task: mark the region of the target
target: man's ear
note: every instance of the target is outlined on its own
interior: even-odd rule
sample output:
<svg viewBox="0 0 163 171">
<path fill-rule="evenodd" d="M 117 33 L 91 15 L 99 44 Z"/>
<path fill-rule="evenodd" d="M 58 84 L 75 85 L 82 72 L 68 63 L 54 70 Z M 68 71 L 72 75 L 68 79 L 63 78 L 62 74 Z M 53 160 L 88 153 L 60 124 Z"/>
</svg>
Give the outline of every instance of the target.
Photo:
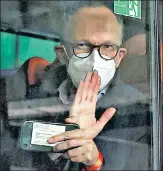
<svg viewBox="0 0 163 171">
<path fill-rule="evenodd" d="M 120 48 L 117 55 L 116 60 L 116 67 L 118 68 L 122 60 L 125 56 L 127 54 L 127 50 L 124 48 Z"/>
<path fill-rule="evenodd" d="M 54 47 L 54 51 L 56 52 L 57 57 L 62 64 L 65 65 L 66 63 L 65 54 L 66 56 L 64 49 L 65 48 L 61 45 L 58 45 Z"/>
</svg>

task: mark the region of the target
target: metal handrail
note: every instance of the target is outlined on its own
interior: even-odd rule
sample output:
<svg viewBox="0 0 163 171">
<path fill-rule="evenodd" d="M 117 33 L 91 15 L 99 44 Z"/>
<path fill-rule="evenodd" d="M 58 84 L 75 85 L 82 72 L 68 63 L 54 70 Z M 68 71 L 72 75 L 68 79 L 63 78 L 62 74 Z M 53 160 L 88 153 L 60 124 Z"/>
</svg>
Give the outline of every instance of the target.
<svg viewBox="0 0 163 171">
<path fill-rule="evenodd" d="M 30 37 L 37 38 L 45 40 L 51 40 L 56 42 L 60 42 L 60 39 L 59 35 L 55 34 L 57 33 L 44 32 L 38 31 L 34 31 L 30 29 L 22 29 L 16 30 L 10 27 L 2 27 L 1 26 L 0 31 L 3 32 L 14 34 L 20 36 L 25 36 Z"/>
</svg>

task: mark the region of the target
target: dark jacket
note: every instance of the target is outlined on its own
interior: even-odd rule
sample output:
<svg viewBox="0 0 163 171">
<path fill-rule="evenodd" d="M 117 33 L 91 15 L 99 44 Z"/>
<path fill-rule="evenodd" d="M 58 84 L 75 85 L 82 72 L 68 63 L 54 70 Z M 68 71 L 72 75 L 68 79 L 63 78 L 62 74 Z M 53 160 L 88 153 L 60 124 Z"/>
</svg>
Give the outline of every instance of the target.
<svg viewBox="0 0 163 171">
<path fill-rule="evenodd" d="M 103 170 L 108 170 L 115 169 L 126 170 L 130 169 L 135 170 L 149 169 L 148 158 L 149 160 L 150 137 L 149 130 L 150 126 L 149 115 L 149 105 L 144 103 L 144 96 L 138 91 L 123 83 L 115 78 L 110 85 L 104 97 L 97 102 L 96 116 L 97 120 L 107 108 L 113 106 L 117 109 L 116 115 L 111 119 L 100 134 L 95 138 L 95 142 L 100 150 L 103 154 L 105 162 Z M 23 108 L 22 106 L 28 104 L 29 109 L 37 109 L 42 110 L 38 107 L 46 107 L 50 108 L 53 107 L 53 112 L 44 111 L 45 114 L 42 118 L 42 114 L 39 118 L 47 121 L 58 122 L 64 122 L 64 120 L 68 115 L 69 109 L 69 105 L 63 104 L 59 96 L 58 89 L 62 82 L 67 78 L 67 74 L 65 66 L 62 66 L 56 69 L 50 68 L 45 69 L 45 74 L 41 84 L 33 86 L 28 85 L 25 79 L 25 74 L 23 70 L 21 70 L 13 77 L 7 78 L 7 96 L 6 101 L 11 103 L 14 101 L 20 101 L 20 105 L 18 109 Z M 34 167 L 44 170 L 58 168 L 62 170 L 67 162 L 62 157 L 59 161 L 59 164 L 49 158 L 47 154 L 42 153 L 28 152 L 23 151 L 13 145 L 14 147 L 8 148 L 9 144 L 4 144 L 4 149 L 3 154 L 7 153 L 12 160 L 13 164 L 17 163 L 18 167 L 24 165 Z M 9 131 L 6 131 L 3 141 L 10 140 L 16 144 L 19 133 L 19 129 L 17 135 L 13 135 L 13 132 L 10 127 Z M 9 110 L 15 106 L 10 105 L 8 113 L 12 114 Z M 15 150 L 16 156 L 10 154 L 10 153 Z M 29 116 L 28 111 L 26 117 L 30 118 L 35 115 Z M 70 162 L 71 167 L 74 167 L 74 163 Z M 22 100 L 28 100 L 29 101 L 22 102 Z M 20 160 L 16 160 L 18 155 Z M 10 152 L 6 152 L 6 148 Z M 68 90 L 67 93 L 71 93 Z"/>
</svg>

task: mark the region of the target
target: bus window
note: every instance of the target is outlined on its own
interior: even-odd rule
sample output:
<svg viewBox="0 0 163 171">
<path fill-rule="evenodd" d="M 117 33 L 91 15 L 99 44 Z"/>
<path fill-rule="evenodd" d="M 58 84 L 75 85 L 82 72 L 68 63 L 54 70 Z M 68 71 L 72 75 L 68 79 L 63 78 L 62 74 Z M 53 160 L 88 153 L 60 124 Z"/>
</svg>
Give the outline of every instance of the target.
<svg viewBox="0 0 163 171">
<path fill-rule="evenodd" d="M 17 6 L 13 6 L 10 14 L 16 20 L 11 21 L 4 11 L 11 8 L 11 1 L 2 2 L 3 24 L 8 23 L 18 39 L 12 39 L 12 44 L 17 43 L 17 46 L 13 48 L 12 57 L 0 54 L 3 61 L 11 59 L 18 69 L 12 76 L 4 76 L 0 82 L 0 100 L 2 104 L 0 108 L 1 120 L 3 127 L 1 142 L 1 166 L 3 170 L 65 170 L 161 170 L 161 137 L 162 124 L 161 126 L 160 98 L 159 71 L 160 55 L 157 50 L 159 45 L 158 35 L 157 14 L 158 3 L 154 1 L 116 1 L 42 1 L 36 2 L 26 1 L 23 5 L 23 1 L 16 1 Z M 35 61 L 34 66 L 40 76 L 38 81 L 29 81 L 29 74 L 33 80 L 33 71 L 30 67 L 33 60 Z M 2 39 L 5 54 L 11 40 Z M 43 61 L 43 67 L 38 63 L 32 57 L 36 57 L 39 61 Z M 13 11 L 20 15 L 17 20 Z M 11 30 L 3 29 L 3 33 Z M 18 25 L 21 19 L 22 25 Z M 137 16 L 140 11 L 141 15 Z"/>
<path fill-rule="evenodd" d="M 13 34 L 1 32 L 1 62 L 0 69 L 13 69 L 15 66 L 15 57 L 14 59 L 15 55 L 15 35 Z M 11 60 L 7 60 L 8 57 Z"/>
<path fill-rule="evenodd" d="M 58 44 L 58 43 L 48 40 L 43 40 L 35 38 L 24 36 L 19 36 L 19 53 L 18 51 L 19 59 L 19 66 L 20 66 L 28 59 L 34 56 L 38 56 L 43 58 L 47 60 L 48 60 L 49 63 L 51 63 L 56 59 L 56 55 L 53 48 Z"/>
<path fill-rule="evenodd" d="M 47 60 L 48 60 L 49 63 L 53 63 L 56 58 L 56 54 L 53 48 L 57 45 L 58 45 L 58 41 L 44 40 L 40 38 L 35 38 L 28 36 L 18 36 L 17 48 L 16 45 L 16 35 L 13 33 L 8 33 L 3 31 L 2 33 L 1 31 L 1 39 L 3 43 L 1 44 L 2 54 L 1 52 L 2 58 L 1 65 L 0 69 L 2 70 L 6 69 L 6 70 L 18 68 L 27 60 L 32 57 L 37 56 L 41 57 Z M 6 59 L 5 56 L 6 56 L 11 60 L 4 60 Z"/>
</svg>

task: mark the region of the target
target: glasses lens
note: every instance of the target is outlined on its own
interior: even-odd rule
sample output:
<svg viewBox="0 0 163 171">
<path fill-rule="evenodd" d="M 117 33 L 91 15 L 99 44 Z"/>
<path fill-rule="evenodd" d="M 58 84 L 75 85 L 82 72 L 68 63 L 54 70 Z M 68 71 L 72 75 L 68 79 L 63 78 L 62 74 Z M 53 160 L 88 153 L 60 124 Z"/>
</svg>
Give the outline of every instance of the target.
<svg viewBox="0 0 163 171">
<path fill-rule="evenodd" d="M 75 44 L 73 48 L 74 48 L 74 54 L 78 57 L 83 58 L 87 57 L 90 53 L 91 52 L 91 48 L 88 44 L 84 43 L 78 43 L 76 44 Z"/>
<path fill-rule="evenodd" d="M 105 43 L 100 46 L 100 50 L 99 51 L 101 56 L 106 59 L 112 59 L 116 56 L 118 49 L 116 45 L 108 43 Z"/>
</svg>

